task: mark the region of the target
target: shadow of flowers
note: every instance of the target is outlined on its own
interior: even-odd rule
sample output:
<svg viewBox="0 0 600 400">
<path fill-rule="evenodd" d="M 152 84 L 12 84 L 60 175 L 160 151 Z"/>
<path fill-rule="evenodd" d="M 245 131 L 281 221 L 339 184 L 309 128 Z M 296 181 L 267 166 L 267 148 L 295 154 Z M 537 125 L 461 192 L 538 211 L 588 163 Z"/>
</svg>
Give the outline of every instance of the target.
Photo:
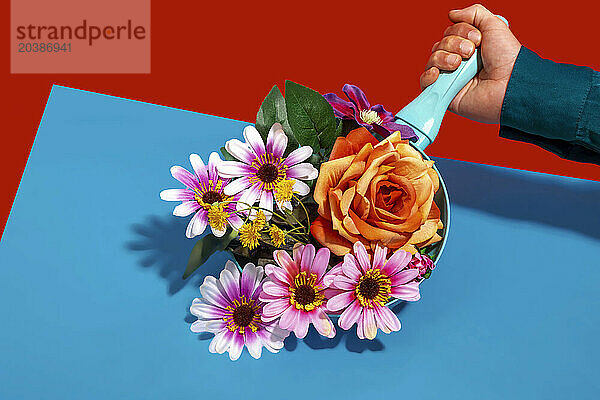
<svg viewBox="0 0 600 400">
<path fill-rule="evenodd" d="M 131 225 L 131 230 L 135 238 L 125 244 L 125 248 L 140 254 L 139 265 L 145 268 L 153 268 L 167 283 L 167 291 L 169 295 L 174 295 L 187 285 L 200 286 L 206 275 L 218 275 L 227 260 L 226 252 L 218 252 L 212 255 L 202 267 L 186 280 L 181 279 L 187 265 L 189 254 L 198 239 L 188 239 L 185 235 L 188 219 L 176 218 L 171 215 L 163 216 L 152 215 L 147 217 L 143 223 Z"/>
</svg>

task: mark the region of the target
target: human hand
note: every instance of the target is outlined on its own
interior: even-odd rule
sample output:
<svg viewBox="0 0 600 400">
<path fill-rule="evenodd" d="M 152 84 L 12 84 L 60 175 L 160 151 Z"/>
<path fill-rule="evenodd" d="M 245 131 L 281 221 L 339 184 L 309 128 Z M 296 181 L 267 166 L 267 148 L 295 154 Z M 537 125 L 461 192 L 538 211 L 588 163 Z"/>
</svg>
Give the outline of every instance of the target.
<svg viewBox="0 0 600 400">
<path fill-rule="evenodd" d="M 476 4 L 463 9 L 450 11 L 447 16 L 454 24 L 446 29 L 441 40 L 434 44 L 431 55 L 427 63 L 425 72 L 419 77 L 422 90 L 437 80 L 441 71 L 452 71 L 458 68 L 463 58 L 468 58 L 474 53 L 475 47 L 480 45 L 480 50 L 483 68 L 455 97 L 449 106 L 449 110 L 457 114 L 476 121 L 487 123 L 499 123 L 502 104 L 510 76 L 521 45 L 505 23 L 480 4 Z"/>
</svg>

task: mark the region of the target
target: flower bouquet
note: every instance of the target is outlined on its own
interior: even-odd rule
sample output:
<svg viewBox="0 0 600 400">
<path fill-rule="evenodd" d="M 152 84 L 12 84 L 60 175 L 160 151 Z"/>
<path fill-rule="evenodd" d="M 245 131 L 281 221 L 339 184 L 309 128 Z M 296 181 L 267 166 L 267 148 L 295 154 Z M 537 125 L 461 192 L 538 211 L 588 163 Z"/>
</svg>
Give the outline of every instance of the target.
<svg viewBox="0 0 600 400">
<path fill-rule="evenodd" d="M 200 288 L 201 297 L 194 300 L 189 311 L 198 318 L 191 326 L 191 331 L 214 333 L 209 352 L 228 353 L 232 360 L 238 359 L 245 345 L 253 358 L 260 358 L 263 347 L 277 353 L 291 330 L 299 338 L 305 337 L 311 323 L 322 336 L 333 338 L 337 327 L 348 331 L 356 323 L 359 339 L 374 339 L 378 330 L 388 333 L 400 330 L 400 322 L 390 308 L 394 301 L 417 301 L 420 297 L 419 285 L 432 274 L 446 234 L 442 217 L 446 203 L 440 200 L 440 180 L 433 163 L 409 143 L 417 137 L 410 127 L 396 123 L 393 115 L 380 105 L 371 106 L 361 89 L 347 83 L 343 88 L 347 101 L 332 93 L 324 94 L 287 80 L 284 97 L 275 85 L 259 108 L 255 125 L 244 128 L 243 140 L 229 139 L 218 153 L 212 152 L 206 164 L 196 153 L 189 157 L 193 171 L 174 165 L 170 172 L 185 188 L 163 190 L 159 196 L 164 200 L 181 202 L 173 211 L 174 216 L 191 217 L 185 234 L 192 239 L 210 229 L 193 247 L 183 278 L 187 278 L 217 250 L 229 251 L 232 256 L 218 277 L 207 276 Z"/>
</svg>

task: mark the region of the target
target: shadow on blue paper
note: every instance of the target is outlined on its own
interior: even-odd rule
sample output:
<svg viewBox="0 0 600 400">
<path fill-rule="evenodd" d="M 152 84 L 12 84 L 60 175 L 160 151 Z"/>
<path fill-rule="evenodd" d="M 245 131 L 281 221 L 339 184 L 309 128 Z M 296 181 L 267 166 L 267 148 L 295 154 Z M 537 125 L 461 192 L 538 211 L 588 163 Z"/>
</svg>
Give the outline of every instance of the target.
<svg viewBox="0 0 600 400">
<path fill-rule="evenodd" d="M 533 222 L 576 232 L 600 240 L 600 218 L 597 211 L 600 206 L 600 182 L 559 177 L 546 174 L 526 172 L 510 169 L 445 159 L 435 159 L 436 164 L 442 175 L 447 187 L 451 204 L 479 210 L 502 217 L 516 220 Z"/>
</svg>

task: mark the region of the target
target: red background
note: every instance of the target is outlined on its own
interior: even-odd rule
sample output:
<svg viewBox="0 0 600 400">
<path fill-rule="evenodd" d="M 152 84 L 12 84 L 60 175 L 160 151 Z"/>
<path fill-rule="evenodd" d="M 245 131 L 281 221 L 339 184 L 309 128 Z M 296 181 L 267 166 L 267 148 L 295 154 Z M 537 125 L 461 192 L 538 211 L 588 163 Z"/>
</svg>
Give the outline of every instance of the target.
<svg viewBox="0 0 600 400">
<path fill-rule="evenodd" d="M 428 57 L 432 44 L 439 39 L 448 22 L 447 11 L 452 8 L 461 8 L 471 3 L 430 0 L 426 2 L 374 1 L 323 1 L 284 2 L 280 0 L 256 2 L 176 2 L 153 1 L 151 26 L 152 56 L 151 74 L 141 75 L 42 74 L 28 75 L 10 74 L 9 47 L 9 1 L 3 2 L 2 78 L 4 125 L 0 148 L 0 180 L 2 191 L 0 206 L 0 225 L 4 226 L 52 84 L 57 84 L 252 122 L 261 101 L 274 83 L 282 86 L 285 79 L 294 80 L 322 92 L 339 91 L 344 83 L 351 82 L 363 88 L 371 102 L 384 104 L 388 110 L 397 111 L 419 93 L 418 78 Z M 600 56 L 597 52 L 597 23 L 596 1 L 561 3 L 559 8 L 552 2 L 494 1 L 484 3 L 490 10 L 507 18 L 520 42 L 546 58 L 600 69 Z M 504 140 L 498 137 L 498 126 L 479 124 L 448 113 L 437 141 L 427 150 L 430 155 L 590 179 L 600 180 L 600 167 L 566 161 L 531 145 Z M 199 149 L 203 132 L 199 132 Z"/>
</svg>

